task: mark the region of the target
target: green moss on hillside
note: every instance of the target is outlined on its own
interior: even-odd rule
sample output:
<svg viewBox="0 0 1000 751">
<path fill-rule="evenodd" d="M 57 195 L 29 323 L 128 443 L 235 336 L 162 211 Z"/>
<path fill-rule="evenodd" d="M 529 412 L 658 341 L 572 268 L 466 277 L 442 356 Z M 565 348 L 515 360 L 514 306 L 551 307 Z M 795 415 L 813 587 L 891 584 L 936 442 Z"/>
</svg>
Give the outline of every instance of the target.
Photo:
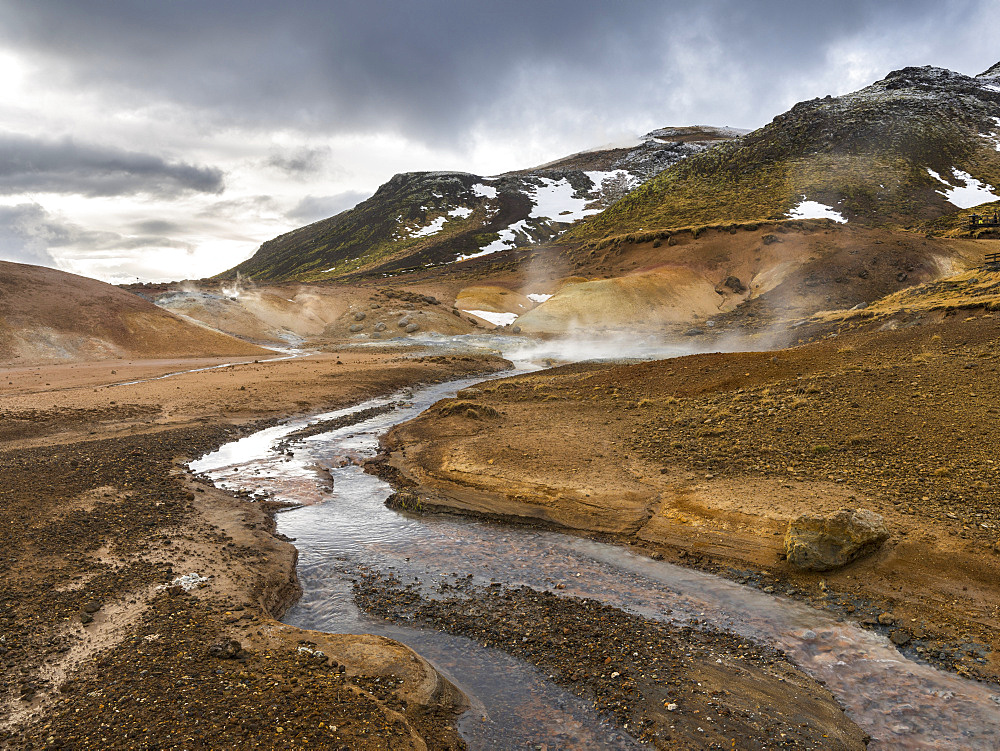
<svg viewBox="0 0 1000 751">
<path fill-rule="evenodd" d="M 638 231 L 784 218 L 804 197 L 836 208 L 850 220 L 870 225 L 908 225 L 955 211 L 936 190 L 943 186 L 927 173 L 928 167 L 948 178 L 956 168 L 992 185 L 1000 185 L 1000 154 L 982 134 L 996 128 L 991 116 L 1000 115 L 1000 96 L 981 87 L 975 80 L 937 68 L 900 70 L 858 94 L 800 103 L 765 127 L 676 164 L 605 211 L 567 232 L 564 241 L 573 242 Z"/>
</svg>

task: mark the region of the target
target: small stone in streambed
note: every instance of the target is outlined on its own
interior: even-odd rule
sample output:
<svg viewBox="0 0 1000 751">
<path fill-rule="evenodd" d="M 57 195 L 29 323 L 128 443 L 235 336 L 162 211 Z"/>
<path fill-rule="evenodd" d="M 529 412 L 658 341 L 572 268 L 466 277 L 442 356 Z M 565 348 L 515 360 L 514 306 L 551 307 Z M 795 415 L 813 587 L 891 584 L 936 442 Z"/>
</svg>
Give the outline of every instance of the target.
<svg viewBox="0 0 1000 751">
<path fill-rule="evenodd" d="M 83 612 L 90 614 L 92 614 L 100 610 L 102 606 L 101 604 L 95 601 L 87 601 L 82 607 Z"/>
</svg>

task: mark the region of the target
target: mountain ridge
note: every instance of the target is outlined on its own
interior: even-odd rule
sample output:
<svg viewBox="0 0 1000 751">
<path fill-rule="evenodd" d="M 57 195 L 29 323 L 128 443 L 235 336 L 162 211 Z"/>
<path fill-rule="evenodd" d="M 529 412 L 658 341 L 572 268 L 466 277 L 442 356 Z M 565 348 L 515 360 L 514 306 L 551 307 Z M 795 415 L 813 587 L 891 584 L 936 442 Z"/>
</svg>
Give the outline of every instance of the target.
<svg viewBox="0 0 1000 751">
<path fill-rule="evenodd" d="M 363 272 L 370 275 L 386 274 L 480 256 L 515 247 L 546 242 L 561 234 L 571 223 L 604 209 L 640 184 L 671 165 L 733 135 L 731 130 L 699 126 L 688 128 L 661 128 L 641 137 L 636 145 L 592 150 L 564 157 L 540 166 L 487 177 L 465 172 L 424 171 L 397 174 L 381 186 L 371 198 L 340 214 L 302 227 L 265 242 L 251 258 L 214 278 L 220 279 L 243 278 L 271 281 L 320 281 Z"/>
<path fill-rule="evenodd" d="M 902 68 L 855 92 L 838 97 L 827 96 L 798 103 L 764 127 L 670 167 L 600 215 L 568 231 L 564 241 L 639 230 L 788 218 L 796 205 L 807 200 L 823 203 L 849 220 L 879 226 L 904 226 L 939 217 L 961 207 L 946 201 L 946 194 L 956 189 L 1000 184 L 1000 88 L 988 82 L 1000 72 L 1000 63 L 976 78 L 933 66 Z"/>
</svg>

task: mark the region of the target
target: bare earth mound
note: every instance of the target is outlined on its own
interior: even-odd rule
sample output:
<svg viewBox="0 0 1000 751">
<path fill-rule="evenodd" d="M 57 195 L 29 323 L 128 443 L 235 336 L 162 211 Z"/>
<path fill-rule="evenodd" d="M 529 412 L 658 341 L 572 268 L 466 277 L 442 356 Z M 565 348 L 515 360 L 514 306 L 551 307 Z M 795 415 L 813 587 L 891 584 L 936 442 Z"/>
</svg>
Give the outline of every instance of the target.
<svg viewBox="0 0 1000 751">
<path fill-rule="evenodd" d="M 48 268 L 0 261 L 0 363 L 19 365 L 76 360 L 98 360 L 120 358 L 159 358 L 201 356 L 262 355 L 268 351 L 226 335 L 189 323 L 137 296 L 102 282 Z"/>
</svg>

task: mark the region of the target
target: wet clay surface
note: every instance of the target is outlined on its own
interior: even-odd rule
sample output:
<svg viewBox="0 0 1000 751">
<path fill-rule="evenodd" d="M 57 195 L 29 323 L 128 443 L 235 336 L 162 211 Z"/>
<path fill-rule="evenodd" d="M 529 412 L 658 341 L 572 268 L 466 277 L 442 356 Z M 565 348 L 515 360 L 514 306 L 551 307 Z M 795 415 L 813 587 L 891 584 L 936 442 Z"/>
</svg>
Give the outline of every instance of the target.
<svg viewBox="0 0 1000 751">
<path fill-rule="evenodd" d="M 286 626 L 275 620 L 298 596 L 293 546 L 273 535 L 272 503 L 251 503 L 191 479 L 181 463 L 261 425 L 250 418 L 315 406 L 336 406 L 426 380 L 437 380 L 499 366 L 499 361 L 442 358 L 408 361 L 396 354 L 252 364 L 121 387 L 106 386 L 134 374 L 152 376 L 177 369 L 178 363 L 99 364 L 86 368 L 85 385 L 74 384 L 75 367 L 7 371 L 7 387 L 0 397 L 0 577 L 0 748 L 60 748 L 461 748 L 454 721 L 465 705 L 462 695 L 422 658 L 398 643 L 376 637 L 322 635 Z M 245 398 L 232 412 L 217 405 L 225 394 Z"/>
</svg>

